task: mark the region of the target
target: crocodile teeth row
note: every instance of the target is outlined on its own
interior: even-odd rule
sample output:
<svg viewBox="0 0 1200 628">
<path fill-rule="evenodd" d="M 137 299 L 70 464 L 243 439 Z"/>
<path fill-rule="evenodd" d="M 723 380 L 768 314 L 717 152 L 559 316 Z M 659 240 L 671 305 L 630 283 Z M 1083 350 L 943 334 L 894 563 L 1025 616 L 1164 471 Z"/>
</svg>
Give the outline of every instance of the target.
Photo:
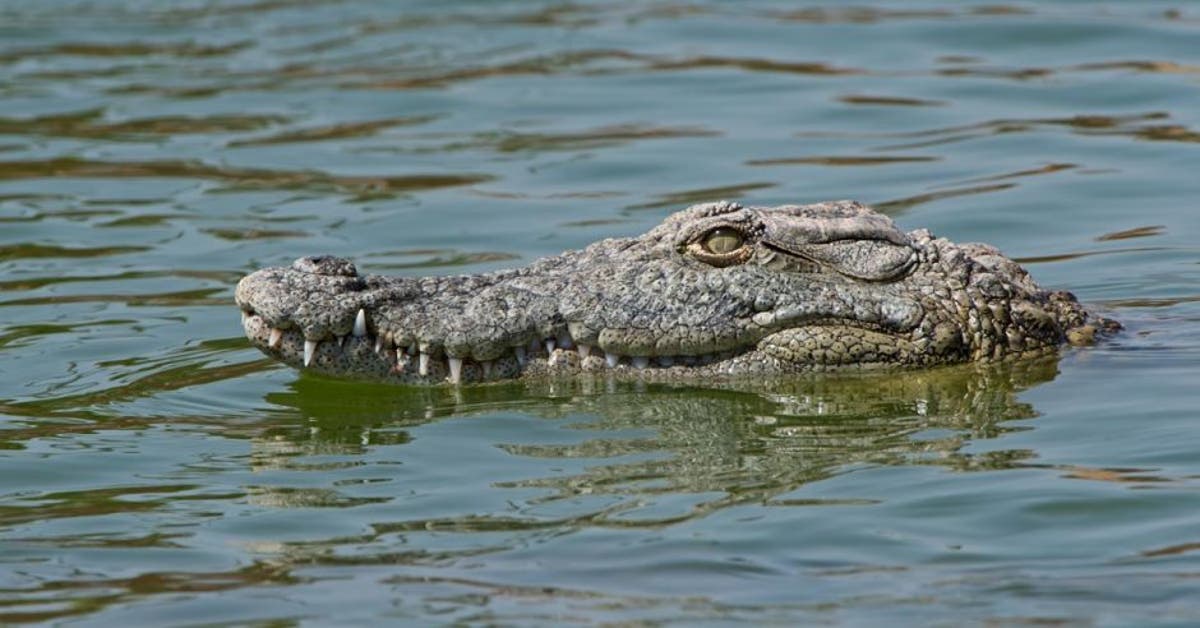
<svg viewBox="0 0 1200 628">
<path fill-rule="evenodd" d="M 568 333 L 564 332 L 555 337 L 529 341 L 529 345 L 513 347 L 513 356 L 520 367 L 528 365 L 529 353 L 538 353 L 544 350 L 551 363 L 555 363 L 557 349 L 569 350 L 575 348 L 581 360 L 591 356 L 594 347 L 586 344 L 576 344 Z M 408 369 L 414 355 L 417 359 L 417 371 L 420 376 L 428 376 L 431 369 L 431 353 L 419 350 L 418 344 L 414 343 L 406 348 L 395 347 L 394 351 L 396 372 L 402 372 Z M 365 311 L 360 309 L 357 313 L 351 334 L 373 344 L 375 353 L 392 358 L 391 337 L 380 334 L 369 338 Z M 690 365 L 706 363 L 718 357 L 714 355 L 696 356 L 660 356 L 652 358 L 659 367 L 668 368 L 678 363 Z M 448 382 L 461 384 L 464 358 L 447 357 Z M 311 366 L 321 341 L 304 339 L 303 362 L 305 367 Z M 278 349 L 283 339 L 283 329 L 271 328 L 268 335 L 268 348 Z M 636 369 L 641 370 L 650 367 L 651 358 L 647 356 L 628 356 L 629 364 Z M 604 350 L 604 360 L 607 368 L 617 368 L 624 356 Z M 478 361 L 484 380 L 490 379 L 494 369 L 494 360 Z M 339 347 L 345 348 L 346 335 L 335 336 Z M 254 314 L 242 312 L 243 323 Z"/>
</svg>

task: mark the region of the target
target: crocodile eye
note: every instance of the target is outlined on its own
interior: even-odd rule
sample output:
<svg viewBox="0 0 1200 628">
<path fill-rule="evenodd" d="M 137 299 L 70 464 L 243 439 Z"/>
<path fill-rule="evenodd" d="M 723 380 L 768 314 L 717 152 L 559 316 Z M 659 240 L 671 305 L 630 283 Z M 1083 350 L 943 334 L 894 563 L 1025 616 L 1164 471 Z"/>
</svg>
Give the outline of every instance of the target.
<svg viewBox="0 0 1200 628">
<path fill-rule="evenodd" d="M 714 227 L 706 232 L 702 232 L 683 247 L 681 251 L 702 262 L 715 267 L 724 267 L 744 263 L 749 260 L 754 251 L 754 247 L 750 245 L 745 234 L 738 228 L 725 225 Z"/>
<path fill-rule="evenodd" d="M 712 254 L 719 255 L 727 255 L 737 250 L 743 246 L 744 242 L 744 238 L 741 233 L 734 229 L 729 227 L 719 227 L 706 234 L 702 241 L 705 251 Z"/>
</svg>

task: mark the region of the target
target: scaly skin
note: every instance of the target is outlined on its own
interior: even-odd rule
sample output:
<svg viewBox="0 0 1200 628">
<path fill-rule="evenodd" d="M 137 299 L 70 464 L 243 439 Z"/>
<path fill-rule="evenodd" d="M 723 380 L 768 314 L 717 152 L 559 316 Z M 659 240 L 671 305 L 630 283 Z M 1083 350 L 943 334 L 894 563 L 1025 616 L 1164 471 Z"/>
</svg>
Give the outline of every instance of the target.
<svg viewBox="0 0 1200 628">
<path fill-rule="evenodd" d="M 650 232 L 635 238 L 609 239 L 516 269 L 477 275 L 415 278 L 360 276 L 350 261 L 331 257 L 302 257 L 289 268 L 267 268 L 243 278 L 235 291 L 247 336 L 263 352 L 290 365 L 328 375 L 400 383 L 459 383 L 592 371 L 657 380 L 773 375 L 825 370 L 915 367 L 1046 354 L 1065 342 L 1088 344 L 1097 333 L 1118 328 L 1115 322 L 1091 318 L 1069 292 L 1041 290 L 1020 266 L 984 244 L 955 244 L 920 230 L 904 234 L 886 217 L 858 203 L 843 201 L 812 205 L 758 208 L 723 202 L 696 205 L 671 216 Z"/>
</svg>

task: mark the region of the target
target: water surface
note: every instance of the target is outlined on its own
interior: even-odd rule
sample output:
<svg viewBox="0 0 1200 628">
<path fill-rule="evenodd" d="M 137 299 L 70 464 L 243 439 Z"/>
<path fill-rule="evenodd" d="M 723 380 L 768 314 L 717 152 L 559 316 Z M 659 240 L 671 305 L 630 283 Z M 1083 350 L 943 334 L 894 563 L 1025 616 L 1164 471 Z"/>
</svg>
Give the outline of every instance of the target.
<svg viewBox="0 0 1200 628">
<path fill-rule="evenodd" d="M 1190 624 L 1200 621 L 1200 436 L 1196 428 L 1200 359 L 1200 10 L 1187 3 L 983 2 L 489 2 L 0 0 L 0 623 L 147 624 L 458 622 L 537 624 L 655 623 Z M 317 252 L 353 257 L 363 270 L 413 275 L 497 270 L 606 237 L 641 233 L 687 203 L 723 199 L 759 204 L 809 202 L 854 197 L 888 212 L 902 227 L 997 245 L 1049 286 L 1067 288 L 1128 327 L 1117 339 L 1046 360 L 866 377 L 813 377 L 761 385 L 639 385 L 584 381 L 439 389 L 390 388 L 313 379 L 267 361 L 242 338 L 231 289 L 243 273 Z"/>
</svg>

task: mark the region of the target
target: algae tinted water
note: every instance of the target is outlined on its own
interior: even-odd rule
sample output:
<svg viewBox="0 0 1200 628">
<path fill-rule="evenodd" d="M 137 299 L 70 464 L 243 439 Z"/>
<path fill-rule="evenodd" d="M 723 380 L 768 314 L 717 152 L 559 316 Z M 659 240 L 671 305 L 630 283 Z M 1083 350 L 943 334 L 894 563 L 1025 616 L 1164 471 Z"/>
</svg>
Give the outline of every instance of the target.
<svg viewBox="0 0 1200 628">
<path fill-rule="evenodd" d="M 1200 438 L 1195 427 L 1200 376 L 1200 180 L 1200 11 L 1186 3 L 1041 3 L 549 2 L 112 2 L 0 2 L 0 624 L 49 620 L 83 624 L 462 622 L 540 624 L 621 622 L 1189 624 L 1200 620 Z M 902 227 L 998 245 L 1048 286 L 1067 288 L 1128 326 L 1116 340 L 1049 360 L 868 377 L 820 377 L 762 386 L 636 386 L 587 381 L 449 389 L 384 388 L 311 379 L 265 360 L 241 338 L 231 287 L 244 272 L 316 252 L 350 256 L 366 271 L 417 275 L 499 269 L 610 236 L 640 233 L 687 203 L 724 198 L 760 205 L 856 197 L 889 213 Z"/>
</svg>

